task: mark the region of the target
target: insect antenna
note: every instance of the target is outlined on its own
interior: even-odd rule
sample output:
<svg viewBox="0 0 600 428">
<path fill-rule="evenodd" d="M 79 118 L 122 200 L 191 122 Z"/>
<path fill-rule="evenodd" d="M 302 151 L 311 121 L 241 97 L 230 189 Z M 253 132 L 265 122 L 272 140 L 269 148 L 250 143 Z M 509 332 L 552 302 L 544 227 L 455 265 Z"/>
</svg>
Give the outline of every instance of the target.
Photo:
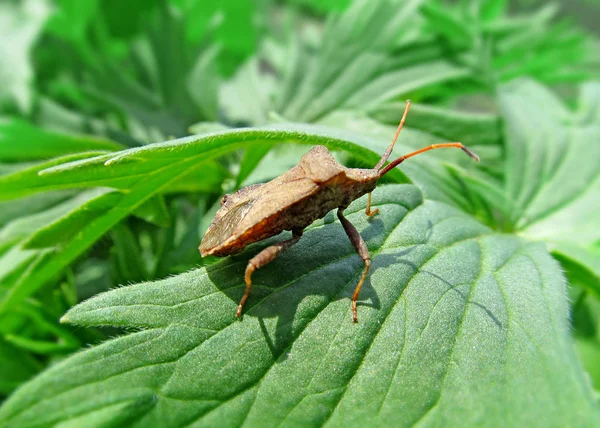
<svg viewBox="0 0 600 428">
<path fill-rule="evenodd" d="M 392 142 L 385 152 L 380 160 L 374 168 L 377 172 L 383 165 L 387 160 L 392 151 L 394 146 L 403 127 L 409 110 L 411 105 L 411 101 L 407 99 L 405 109 L 393 139 Z"/>
<path fill-rule="evenodd" d="M 409 158 L 430 150 L 441 148 L 459 148 L 476 161 L 479 162 L 480 158 L 476 153 L 461 143 L 457 142 L 452 142 L 450 143 L 434 144 L 402 156 L 391 162 L 384 168 L 380 171 L 379 176 L 380 177 L 384 175 L 399 164 L 405 160 Z"/>
</svg>

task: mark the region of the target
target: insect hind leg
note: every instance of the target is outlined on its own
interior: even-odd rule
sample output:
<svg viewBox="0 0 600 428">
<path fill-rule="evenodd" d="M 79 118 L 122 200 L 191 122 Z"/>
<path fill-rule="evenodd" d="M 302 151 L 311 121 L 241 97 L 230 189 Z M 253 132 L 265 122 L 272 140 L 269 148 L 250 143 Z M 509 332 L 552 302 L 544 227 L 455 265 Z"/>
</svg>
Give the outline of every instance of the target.
<svg viewBox="0 0 600 428">
<path fill-rule="evenodd" d="M 357 252 L 362 259 L 364 264 L 364 268 L 358 283 L 352 296 L 351 303 L 353 322 L 358 323 L 357 312 L 357 300 L 371 264 L 370 256 L 366 244 L 357 230 L 348 219 L 347 220 L 343 214 L 343 209 L 338 209 L 337 214 L 340 221 L 346 233 Z"/>
<path fill-rule="evenodd" d="M 253 272 L 274 260 L 279 254 L 299 241 L 303 232 L 302 230 L 294 230 L 292 238 L 273 245 L 266 248 L 256 255 L 248 262 L 245 273 L 245 279 L 246 287 L 245 292 L 241 299 L 237 309 L 236 316 L 241 317 L 243 307 L 252 289 L 252 284 L 251 277 Z"/>
</svg>

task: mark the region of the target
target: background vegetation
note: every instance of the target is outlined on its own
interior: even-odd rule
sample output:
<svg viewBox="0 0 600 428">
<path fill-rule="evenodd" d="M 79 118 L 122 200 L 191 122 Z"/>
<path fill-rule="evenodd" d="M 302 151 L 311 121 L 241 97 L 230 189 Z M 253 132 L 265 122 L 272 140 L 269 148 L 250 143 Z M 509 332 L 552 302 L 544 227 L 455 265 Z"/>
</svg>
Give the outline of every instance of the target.
<svg viewBox="0 0 600 428">
<path fill-rule="evenodd" d="M 188 0 L 11 0 L 0 5 L 0 426 L 109 426 L 252 425 L 468 424 L 599 425 L 597 393 L 600 384 L 600 87 L 597 1 L 554 3 L 536 1 L 346 0 L 231 0 L 220 2 Z M 372 167 L 389 142 L 407 98 L 415 103 L 394 155 L 436 142 L 461 141 L 477 150 L 483 161 L 477 166 L 457 150 L 427 153 L 387 175 L 373 196 L 381 214 L 370 220 L 363 215 L 365 200 L 358 200 L 346 211 L 367 242 L 374 263 L 359 304 L 359 325 L 351 324 L 349 298 L 363 265 L 332 214 L 312 225 L 298 245 L 255 275 L 255 287 L 242 322 L 234 319 L 247 259 L 274 240 L 253 245 L 237 257 L 200 259 L 197 247 L 224 193 L 275 177 L 291 167 L 312 145 L 325 144 L 347 166 Z"/>
</svg>

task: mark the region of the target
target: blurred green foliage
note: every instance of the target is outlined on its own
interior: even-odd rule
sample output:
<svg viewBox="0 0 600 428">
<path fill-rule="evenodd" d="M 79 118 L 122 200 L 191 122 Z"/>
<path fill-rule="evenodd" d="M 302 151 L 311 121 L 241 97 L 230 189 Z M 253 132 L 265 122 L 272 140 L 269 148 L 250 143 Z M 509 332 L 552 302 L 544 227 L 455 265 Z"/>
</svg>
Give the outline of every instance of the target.
<svg viewBox="0 0 600 428">
<path fill-rule="evenodd" d="M 200 259 L 196 248 L 224 193 L 275 177 L 296 163 L 300 149 L 279 143 L 325 144 L 350 166 L 371 167 L 387 145 L 407 97 L 415 103 L 395 154 L 445 140 L 462 141 L 478 150 L 483 162 L 476 166 L 454 153 L 431 153 L 390 174 L 383 183 L 414 183 L 425 199 L 457 209 L 464 218 L 484 224 L 489 230 L 544 244 L 566 272 L 571 296 L 551 295 L 548 308 L 571 307 L 573 331 L 547 340 L 576 340 L 580 361 L 565 357 L 568 372 L 583 378 L 582 362 L 595 388 L 600 388 L 600 266 L 598 145 L 600 129 L 598 38 L 568 17 L 557 3 L 495 0 L 328 0 L 216 0 L 13 0 L 0 3 L 0 397 L 5 397 L 51 365 L 66 358 L 67 371 L 73 353 L 86 344 L 102 342 L 128 328 L 144 328 L 143 322 L 106 315 L 106 320 L 91 318 L 78 303 L 116 286 L 158 280 L 215 263 L 215 259 Z M 80 422 L 129 421 L 150 411 L 153 398 L 143 394 L 120 407 L 107 407 L 106 413 L 86 413 Z M 525 284 L 560 284 L 561 273 L 541 255 L 544 267 L 537 270 L 541 279 L 523 278 Z M 73 319 L 80 317 L 86 329 L 59 324 L 60 317 L 74 306 Z M 33 396 L 46 380 L 64 375 L 60 370 L 27 385 Z M 96 304 L 118 305 L 117 293 Z M 42 409 L 20 422 L 34 424 Z M 576 385 L 558 377 L 552 385 Z M 11 405 L 28 407 L 18 396 Z M 600 17 L 595 1 L 586 5 Z M 289 346 L 301 339 L 289 333 Z M 552 280 L 543 277 L 543 271 L 555 273 Z M 109 377 L 110 365 L 98 370 Z M 252 127 L 247 131 L 230 130 L 238 126 Z M 366 335 L 365 347 L 377 336 Z M 233 269 L 229 280 L 241 280 Z M 567 329 L 564 318 L 555 329 Z M 547 352 L 568 349 L 559 344 Z M 154 296 L 141 295 L 141 305 Z M 268 359 L 261 362 L 272 369 L 274 363 Z"/>
</svg>

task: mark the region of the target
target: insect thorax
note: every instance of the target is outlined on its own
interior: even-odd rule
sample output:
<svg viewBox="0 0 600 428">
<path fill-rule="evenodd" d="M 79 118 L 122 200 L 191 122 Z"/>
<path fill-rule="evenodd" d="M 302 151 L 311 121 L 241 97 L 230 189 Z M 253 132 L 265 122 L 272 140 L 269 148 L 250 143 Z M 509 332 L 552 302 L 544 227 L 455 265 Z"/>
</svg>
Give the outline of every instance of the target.
<svg viewBox="0 0 600 428">
<path fill-rule="evenodd" d="M 314 194 L 297 202 L 286 209 L 282 221 L 285 225 L 283 230 L 291 230 L 295 228 L 305 228 L 316 220 L 323 217 L 330 211 L 337 208 L 345 208 L 353 201 L 367 193 L 371 192 L 376 186 L 376 179 L 366 180 L 354 180 L 345 175 L 342 179 L 335 179 L 327 183 L 321 183 L 318 191 Z"/>
</svg>

